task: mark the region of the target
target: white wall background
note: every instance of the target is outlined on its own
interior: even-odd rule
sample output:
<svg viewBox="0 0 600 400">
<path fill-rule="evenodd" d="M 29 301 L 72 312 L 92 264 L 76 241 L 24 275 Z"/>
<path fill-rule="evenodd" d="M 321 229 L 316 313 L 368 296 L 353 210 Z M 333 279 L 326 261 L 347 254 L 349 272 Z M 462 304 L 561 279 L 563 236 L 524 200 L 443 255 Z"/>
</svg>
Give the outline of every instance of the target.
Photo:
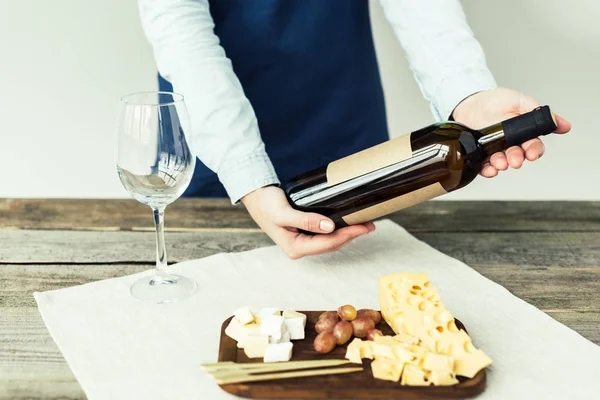
<svg viewBox="0 0 600 400">
<path fill-rule="evenodd" d="M 0 148 L 4 170 L 0 183 L 0 197 L 127 197 L 117 177 L 114 165 L 114 132 L 119 97 L 124 93 L 155 89 L 155 71 L 151 51 L 142 34 L 134 1 L 110 0 L 57 0 L 50 2 L 38 0 L 0 0 Z M 482 179 L 445 199 L 581 199 L 600 200 L 598 105 L 600 86 L 600 2 L 596 0 L 580 0 L 569 2 L 554 0 L 464 0 L 463 4 L 472 27 L 485 49 L 489 65 L 500 85 L 518 89 L 533 96 L 573 122 L 573 132 L 565 137 L 551 137 L 546 140 L 548 150 L 542 160 L 491 180 Z M 390 130 L 395 135 L 430 124 L 432 116 L 413 79 L 401 49 L 376 2 L 372 1 L 374 31 L 386 97 Z"/>
</svg>

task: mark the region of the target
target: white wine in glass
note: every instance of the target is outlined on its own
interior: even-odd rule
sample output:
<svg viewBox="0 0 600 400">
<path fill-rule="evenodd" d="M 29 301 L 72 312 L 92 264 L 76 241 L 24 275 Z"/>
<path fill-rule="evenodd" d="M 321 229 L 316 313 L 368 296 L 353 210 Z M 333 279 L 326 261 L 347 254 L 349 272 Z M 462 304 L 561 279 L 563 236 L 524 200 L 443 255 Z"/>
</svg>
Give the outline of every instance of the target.
<svg viewBox="0 0 600 400">
<path fill-rule="evenodd" d="M 164 239 L 164 213 L 166 206 L 180 197 L 190 183 L 195 165 L 195 157 L 190 151 L 184 134 L 189 128 L 189 122 L 183 96 L 179 94 L 168 92 L 142 92 L 126 95 L 121 100 L 121 108 L 118 126 L 118 145 L 117 168 L 120 179 L 126 190 L 138 201 L 151 207 L 153 211 L 156 230 L 157 265 L 153 276 L 140 279 L 131 286 L 131 294 L 141 300 L 157 303 L 173 302 L 190 296 L 197 290 L 196 281 L 186 277 L 170 274 L 168 270 Z"/>
</svg>

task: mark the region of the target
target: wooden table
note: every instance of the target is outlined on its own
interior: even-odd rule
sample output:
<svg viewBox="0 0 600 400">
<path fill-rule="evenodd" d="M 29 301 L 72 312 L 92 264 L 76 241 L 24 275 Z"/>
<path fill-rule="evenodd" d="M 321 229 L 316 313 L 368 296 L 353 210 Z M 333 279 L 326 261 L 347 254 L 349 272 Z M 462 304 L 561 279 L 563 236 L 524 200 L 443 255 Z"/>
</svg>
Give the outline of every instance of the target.
<svg viewBox="0 0 600 400">
<path fill-rule="evenodd" d="M 0 399 L 58 399 L 85 398 L 82 391 L 42 322 L 32 295 L 34 291 L 52 290 L 142 271 L 153 267 L 155 251 L 151 211 L 133 200 L 0 200 Z M 600 202 L 429 202 L 395 214 L 391 218 L 405 227 L 417 237 L 443 252 L 462 261 L 594 342 L 600 345 Z M 171 262 L 204 257 L 220 252 L 238 252 L 272 244 L 269 238 L 258 229 L 242 207 L 232 207 L 227 200 L 180 199 L 166 211 L 168 254 Z"/>
</svg>

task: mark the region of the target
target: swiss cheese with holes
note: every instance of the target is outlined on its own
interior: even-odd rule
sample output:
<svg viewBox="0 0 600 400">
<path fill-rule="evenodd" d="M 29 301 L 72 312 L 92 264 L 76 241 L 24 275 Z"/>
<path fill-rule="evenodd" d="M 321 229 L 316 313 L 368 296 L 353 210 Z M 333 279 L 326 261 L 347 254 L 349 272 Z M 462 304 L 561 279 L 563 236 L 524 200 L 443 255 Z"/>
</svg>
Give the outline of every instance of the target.
<svg viewBox="0 0 600 400">
<path fill-rule="evenodd" d="M 422 365 L 425 370 L 434 370 L 438 372 L 432 381 L 445 382 L 450 378 L 445 374 L 450 373 L 471 378 L 475 376 L 480 370 L 491 364 L 491 360 L 483 351 L 476 349 L 467 333 L 457 328 L 454 318 L 440 300 L 438 293 L 430 284 L 430 279 L 426 273 L 399 273 L 382 277 L 379 282 L 379 292 L 382 316 L 398 336 L 406 342 L 408 338 L 413 337 L 419 340 L 418 346 L 430 352 L 423 357 Z M 417 378 L 416 372 L 411 370 L 411 381 Z M 439 356 L 446 356 L 445 360 Z"/>
<path fill-rule="evenodd" d="M 380 281 L 380 294 L 381 310 L 383 317 L 395 332 L 396 336 L 375 336 L 373 341 L 366 341 L 356 338 L 348 345 L 346 356 L 351 362 L 361 364 L 363 358 L 369 358 L 374 360 L 371 365 L 373 376 L 378 379 L 398 382 L 402 385 L 419 386 L 449 386 L 459 383 L 457 376 L 472 378 L 482 369 L 491 364 L 491 360 L 483 351 L 476 349 L 467 333 L 457 328 L 454 318 L 441 302 L 438 293 L 430 284 L 429 277 L 424 273 L 402 273 L 383 277 Z"/>
</svg>

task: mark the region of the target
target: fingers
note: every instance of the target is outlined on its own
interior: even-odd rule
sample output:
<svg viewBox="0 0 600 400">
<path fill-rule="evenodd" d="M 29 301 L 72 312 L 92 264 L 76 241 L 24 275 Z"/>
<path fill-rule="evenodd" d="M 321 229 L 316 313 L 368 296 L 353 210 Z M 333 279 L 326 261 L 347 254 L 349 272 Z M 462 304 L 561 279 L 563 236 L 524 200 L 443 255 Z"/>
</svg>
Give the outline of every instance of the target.
<svg viewBox="0 0 600 400">
<path fill-rule="evenodd" d="M 517 146 L 513 146 L 505 151 L 506 158 L 511 168 L 518 169 L 521 167 L 525 159 L 524 151 L 521 147 Z"/>
<path fill-rule="evenodd" d="M 507 160 L 506 155 L 502 152 L 497 152 L 499 153 L 495 153 L 490 157 L 489 162 L 495 169 L 500 170 L 504 170 L 508 169 L 509 164 Z"/>
<path fill-rule="evenodd" d="M 277 225 L 296 228 L 306 231 L 316 233 L 329 233 L 333 231 L 335 227 L 333 221 L 326 217 L 316 213 L 309 213 L 298 211 L 290 208 L 276 221 Z"/>
<path fill-rule="evenodd" d="M 522 148 L 525 152 L 526 159 L 530 161 L 534 161 L 538 159 L 543 155 L 545 151 L 545 147 L 542 141 L 536 138 L 528 141 L 522 144 Z"/>
<path fill-rule="evenodd" d="M 484 163 L 481 171 L 481 175 L 485 177 L 490 178 L 494 177 L 498 175 L 498 170 L 494 167 L 491 165 L 489 161 L 485 162 Z"/>
<path fill-rule="evenodd" d="M 355 225 L 339 229 L 332 233 L 327 235 L 317 235 L 313 236 L 303 235 L 296 235 L 290 242 L 288 247 L 284 249 L 290 259 L 298 259 L 308 255 L 316 255 L 335 251 L 346 245 L 356 238 L 370 232 L 369 228 L 365 225 Z"/>
</svg>

